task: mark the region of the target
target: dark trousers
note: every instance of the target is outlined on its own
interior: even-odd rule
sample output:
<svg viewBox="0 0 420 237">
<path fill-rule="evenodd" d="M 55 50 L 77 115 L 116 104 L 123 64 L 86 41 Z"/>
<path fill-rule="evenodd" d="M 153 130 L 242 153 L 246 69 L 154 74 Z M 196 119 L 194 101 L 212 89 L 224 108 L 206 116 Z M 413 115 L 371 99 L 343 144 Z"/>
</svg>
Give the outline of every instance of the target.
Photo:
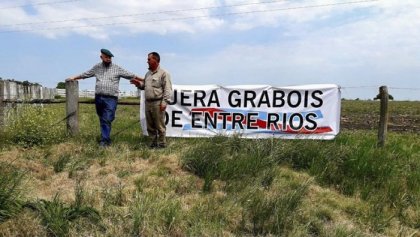
<svg viewBox="0 0 420 237">
<path fill-rule="evenodd" d="M 117 107 L 118 98 L 114 96 L 100 95 L 95 95 L 95 101 L 96 111 L 100 122 L 101 138 L 100 142 L 108 144 L 112 143 L 111 142 L 110 136 L 111 130 L 111 125 L 113 121 L 115 118 L 115 114 Z"/>
</svg>

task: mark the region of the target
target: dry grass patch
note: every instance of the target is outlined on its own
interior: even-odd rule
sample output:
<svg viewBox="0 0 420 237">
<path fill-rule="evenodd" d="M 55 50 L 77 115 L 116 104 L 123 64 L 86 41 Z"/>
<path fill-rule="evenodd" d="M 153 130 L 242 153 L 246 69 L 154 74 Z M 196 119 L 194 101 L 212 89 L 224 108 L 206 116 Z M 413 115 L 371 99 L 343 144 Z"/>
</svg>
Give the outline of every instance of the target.
<svg viewBox="0 0 420 237">
<path fill-rule="evenodd" d="M 41 220 L 32 212 L 25 210 L 14 218 L 0 224 L 0 236 L 13 236 L 32 237 L 36 237 L 47 236 L 47 233 L 45 229 L 41 224 Z"/>
</svg>

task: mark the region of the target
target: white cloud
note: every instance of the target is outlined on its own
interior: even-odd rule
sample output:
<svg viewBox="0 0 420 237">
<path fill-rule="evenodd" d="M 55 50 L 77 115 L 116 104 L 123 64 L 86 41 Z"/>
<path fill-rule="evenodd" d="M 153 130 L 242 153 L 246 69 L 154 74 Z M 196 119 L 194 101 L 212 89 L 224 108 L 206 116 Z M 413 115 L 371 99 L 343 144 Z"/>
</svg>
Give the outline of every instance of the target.
<svg viewBox="0 0 420 237">
<path fill-rule="evenodd" d="M 192 69 L 184 73 L 185 77 L 181 79 L 180 84 L 186 84 L 199 74 L 202 81 L 220 84 L 263 84 L 282 85 L 320 83 L 336 83 L 347 87 L 388 85 L 397 88 L 418 88 L 417 84 L 420 65 L 420 46 L 418 42 L 420 35 L 420 19 L 418 10 L 402 5 L 383 1 L 377 13 L 372 15 L 342 24 L 332 26 L 328 25 L 314 28 L 295 25 L 285 26 L 289 36 L 296 40 L 290 41 L 275 41 L 270 43 L 249 45 L 250 44 L 231 45 L 212 55 L 201 57 L 188 67 Z M 415 98 L 415 90 L 411 94 L 404 90 L 395 98 Z M 364 98 L 371 98 L 373 94 L 378 92 L 374 89 Z M 415 1 L 405 3 L 415 5 Z M 217 73 L 214 69 L 220 69 Z"/>
<path fill-rule="evenodd" d="M 104 39 L 111 35 L 123 32 L 140 33 L 156 33 L 160 34 L 184 32 L 189 33 L 204 32 L 228 27 L 232 30 L 248 30 L 260 27 L 268 27 L 287 26 L 295 28 L 302 24 L 306 24 L 342 14 L 351 13 L 354 9 L 367 8 L 377 9 L 385 13 L 400 9 L 409 11 L 414 6 L 419 5 L 416 0 L 399 1 L 393 0 L 383 0 L 354 4 L 336 5 L 320 7 L 311 7 L 346 2 L 335 0 L 327 1 L 323 0 L 303 1 L 276 1 L 269 3 L 262 1 L 258 4 L 254 1 L 225 0 L 223 5 L 217 0 L 204 0 L 198 1 L 190 0 L 180 1 L 168 0 L 154 1 L 153 3 L 133 0 L 122 1 L 106 0 L 100 2 L 89 0 L 47 5 L 32 5 L 35 12 L 30 12 L 17 8 L 1 10 L 0 19 L 1 25 L 14 25 L 6 27 L 0 27 L 0 31 L 16 30 L 31 31 L 50 37 L 57 37 L 66 36 L 73 33 L 89 36 L 93 38 Z M 44 22 L 39 24 L 21 25 L 21 23 L 31 23 Z M 90 20 L 69 21 L 73 19 L 86 19 Z M 216 6 L 235 6 L 229 7 L 213 8 Z M 246 12 L 250 14 L 236 14 Z"/>
<path fill-rule="evenodd" d="M 245 39 L 233 42 L 227 42 L 204 53 L 198 51 L 172 55 L 166 51 L 165 63 L 170 66 L 175 75 L 183 75 L 175 81 L 181 84 L 262 84 L 285 85 L 308 83 L 328 83 L 332 82 L 346 86 L 386 84 L 403 87 L 418 87 L 414 78 L 419 75 L 420 61 L 420 4 L 419 0 L 382 0 L 371 2 L 313 8 L 292 9 L 300 7 L 346 2 L 346 0 L 288 0 L 264 4 L 253 4 L 256 0 L 203 0 L 199 1 L 189 0 L 180 1 L 164 0 L 151 2 L 132 0 L 123 1 L 107 0 L 101 1 L 85 0 L 67 4 L 45 5 L 33 6 L 34 12 L 16 8 L 5 11 L 0 9 L 0 25 L 15 25 L 11 27 L 0 26 L 0 31 L 26 29 L 32 30 L 61 27 L 61 30 L 32 31 L 45 37 L 58 39 L 72 35 L 79 35 L 103 41 L 129 34 L 142 37 L 146 34 L 185 34 L 199 37 L 206 34 L 217 37 L 222 42 L 226 32 L 231 34 L 251 32 L 263 29 L 277 33 L 270 33 L 277 37 L 260 44 L 258 40 L 250 42 Z M 117 49 L 124 58 L 131 58 L 129 49 L 123 48 Z M 17 25 L 23 23 L 61 21 L 56 23 L 33 25 Z M 222 5 L 244 5 L 230 8 L 204 8 L 215 6 Z M 80 21 L 65 21 L 79 18 L 99 18 Z M 118 15 L 132 15 L 127 17 L 100 18 Z M 236 12 L 253 12 L 252 14 L 235 14 Z M 180 11 L 183 9 L 201 9 L 192 11 Z M 7 6 L 0 2 L 0 8 Z M 291 9 L 272 11 L 273 9 Z M 214 17 L 199 17 L 210 15 Z M 145 59 L 141 57 L 134 61 Z M 197 75 L 201 76 L 197 82 Z"/>
<path fill-rule="evenodd" d="M 35 13 L 16 8 L 6 11 L 1 9 L 0 20 L 2 23 L 0 27 L 0 31 L 16 30 L 17 31 L 32 31 L 50 37 L 57 37 L 69 35 L 66 33 L 73 33 L 85 35 L 90 31 L 93 31 L 88 35 L 93 38 L 106 38 L 107 36 L 98 37 L 98 32 L 105 32 L 109 35 L 117 34 L 128 31 L 134 33 L 142 33 L 149 32 L 161 34 L 171 32 L 182 32 L 193 33 L 199 30 L 216 28 L 222 24 L 220 20 L 203 17 L 198 20 L 191 21 L 183 20 L 184 18 L 209 15 L 210 10 L 206 10 L 205 7 L 218 5 L 216 0 L 208 0 L 196 1 L 192 0 L 180 1 L 156 1 L 152 2 L 136 1 L 132 0 L 128 1 L 118 1 L 108 0 L 99 2 L 91 0 L 85 1 L 78 1 L 65 4 L 39 5 L 33 5 Z M 187 9 L 202 9 L 193 11 L 182 11 Z M 38 23 L 40 24 L 20 25 L 25 23 Z M 86 20 L 70 21 L 73 19 L 84 19 Z M 6 27 L 3 25 L 13 25 Z"/>
</svg>

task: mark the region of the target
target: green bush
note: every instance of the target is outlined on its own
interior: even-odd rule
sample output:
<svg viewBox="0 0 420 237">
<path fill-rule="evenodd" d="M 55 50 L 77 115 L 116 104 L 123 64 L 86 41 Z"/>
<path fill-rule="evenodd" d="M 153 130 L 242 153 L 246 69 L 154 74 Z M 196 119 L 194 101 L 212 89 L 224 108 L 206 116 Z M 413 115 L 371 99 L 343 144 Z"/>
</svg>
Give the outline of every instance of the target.
<svg viewBox="0 0 420 237">
<path fill-rule="evenodd" d="M 64 139 L 64 122 L 59 122 L 60 117 L 54 110 L 45 108 L 38 106 L 23 105 L 23 106 L 16 108 L 10 115 L 10 117 L 7 122 L 6 131 L 6 139 L 12 143 L 25 147 L 40 146 L 59 142 Z"/>
</svg>

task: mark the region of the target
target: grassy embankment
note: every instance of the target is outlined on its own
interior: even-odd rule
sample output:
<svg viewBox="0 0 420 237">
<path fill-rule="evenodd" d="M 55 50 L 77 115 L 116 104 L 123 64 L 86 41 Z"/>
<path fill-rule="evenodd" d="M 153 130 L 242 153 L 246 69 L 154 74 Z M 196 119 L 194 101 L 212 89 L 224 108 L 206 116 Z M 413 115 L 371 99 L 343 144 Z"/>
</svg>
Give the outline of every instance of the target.
<svg viewBox="0 0 420 237">
<path fill-rule="evenodd" d="M 15 117 L 0 141 L 0 236 L 74 236 L 87 235 L 110 236 L 233 236 L 254 235 L 311 236 L 419 236 L 420 202 L 420 135 L 413 132 L 390 132 L 386 147 L 382 149 L 376 148 L 376 130 L 344 129 L 334 141 L 282 140 L 273 139 L 255 140 L 222 137 L 194 139 L 171 138 L 169 147 L 164 150 L 152 150 L 148 148 L 145 139 L 139 136 L 140 129 L 136 122 L 138 115 L 138 106 L 119 106 L 113 129 L 114 144 L 111 148 L 101 149 L 97 148 L 98 122 L 92 105 L 82 104 L 81 109 L 81 135 L 68 139 L 64 134 L 65 122 L 58 122 L 64 115 L 64 105 L 51 105 L 43 109 L 26 109 L 22 117 Z M 363 117 L 377 112 L 377 102 L 344 101 L 342 112 L 347 120 L 375 125 L 375 116 Z M 420 115 L 419 102 L 391 102 L 391 115 L 411 115 L 416 119 Z M 418 119 L 411 125 L 418 126 Z"/>
</svg>

